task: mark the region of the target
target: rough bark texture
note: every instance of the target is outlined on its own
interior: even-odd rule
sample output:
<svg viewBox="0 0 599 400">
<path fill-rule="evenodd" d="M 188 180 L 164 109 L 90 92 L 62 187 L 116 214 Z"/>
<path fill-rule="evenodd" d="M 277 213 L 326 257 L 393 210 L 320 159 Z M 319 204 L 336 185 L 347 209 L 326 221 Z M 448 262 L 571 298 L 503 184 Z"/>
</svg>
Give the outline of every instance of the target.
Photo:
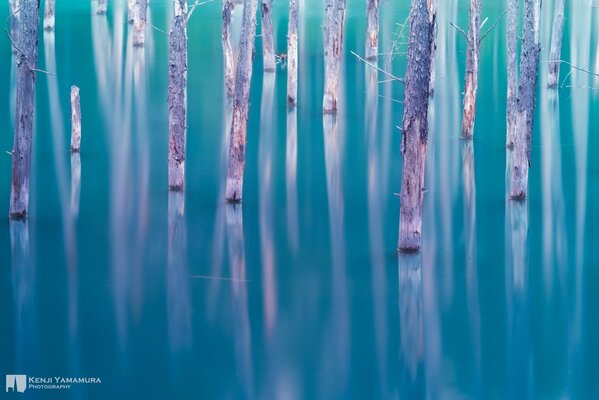
<svg viewBox="0 0 599 400">
<path fill-rule="evenodd" d="M 341 63 L 344 31 L 345 12 L 346 0 L 326 0 L 324 36 L 325 40 L 325 84 L 323 102 L 323 113 L 336 113 L 339 93 L 339 79 Z"/>
<path fill-rule="evenodd" d="M 262 40 L 263 50 L 263 63 L 264 71 L 271 72 L 276 71 L 276 67 L 274 45 L 273 31 L 272 14 L 272 6 L 273 0 L 262 0 L 261 5 Z"/>
<path fill-rule="evenodd" d="M 147 0 L 134 0 L 133 9 L 133 26 L 132 24 L 133 31 L 132 40 L 134 46 L 144 46 L 145 42 L 145 31 L 147 19 Z"/>
<path fill-rule="evenodd" d="M 436 0 L 428 0 L 429 16 L 429 21 L 432 25 L 432 32 L 433 30 L 431 45 L 430 43 L 431 49 L 430 75 L 429 84 L 429 97 L 433 97 L 436 80 L 436 65 L 437 43 L 437 34 L 438 28 L 436 20 Z"/>
<path fill-rule="evenodd" d="M 293 106 L 297 105 L 298 79 L 298 33 L 299 11 L 299 0 L 289 0 L 289 20 L 287 40 L 287 99 L 288 105 Z"/>
<path fill-rule="evenodd" d="M 80 96 L 80 89 L 76 86 L 71 86 L 71 152 L 80 152 L 81 134 L 81 119 Z"/>
<path fill-rule="evenodd" d="M 50 31 L 54 30 L 55 24 L 55 0 L 46 0 L 45 2 L 44 13 L 44 30 Z"/>
<path fill-rule="evenodd" d="M 530 162 L 530 157 L 537 85 L 540 48 L 539 38 L 541 0 L 526 0 L 523 33 L 524 37 L 521 50 L 520 79 L 518 88 L 517 109 L 515 129 L 514 153 L 511 186 L 511 197 L 515 199 L 522 199 L 526 197 L 528 182 L 528 173 Z"/>
<path fill-rule="evenodd" d="M 367 60 L 373 60 L 377 59 L 378 55 L 378 47 L 379 41 L 378 37 L 379 33 L 379 0 L 367 0 L 367 23 L 366 42 L 365 55 Z"/>
<path fill-rule="evenodd" d="M 257 8 L 257 0 L 247 0 L 244 10 L 236 74 L 235 89 L 230 137 L 230 142 L 225 197 L 228 202 L 238 202 L 242 200 L 243 180 L 247 126 L 249 106 L 249 97 L 252 74 L 252 65 L 255 49 L 255 43 Z"/>
<path fill-rule="evenodd" d="M 420 249 L 421 241 L 422 211 L 424 182 L 426 146 L 428 135 L 428 113 L 431 67 L 431 58 L 434 40 L 435 22 L 434 6 L 431 0 L 412 0 L 410 15 L 410 27 L 404 97 L 404 106 L 402 140 L 403 168 L 400 207 L 400 222 L 398 246 L 400 250 L 414 251 Z"/>
<path fill-rule="evenodd" d="M 175 0 L 175 14 L 170 28 L 169 45 L 168 88 L 169 132 L 168 174 L 169 178 L 169 188 L 173 190 L 183 190 L 185 185 L 186 131 L 187 93 L 187 60 L 186 5 L 184 0 Z"/>
<path fill-rule="evenodd" d="M 231 26 L 232 12 L 234 8 L 234 4 L 232 0 L 223 0 L 222 5 L 222 17 L 223 21 L 222 28 L 222 36 L 223 58 L 225 85 L 227 96 L 232 97 L 234 93 L 234 76 L 235 70 L 233 52 L 231 44 Z"/>
<path fill-rule="evenodd" d="M 548 79 L 547 83 L 548 87 L 552 88 L 557 86 L 559 79 L 560 63 L 559 61 L 561 57 L 562 42 L 564 26 L 564 16 L 565 0 L 555 0 L 554 7 L 554 17 L 553 22 L 551 44 L 548 69 Z"/>
<path fill-rule="evenodd" d="M 101 15 L 102 15 L 106 14 L 107 10 L 107 0 L 97 0 L 96 10 L 96 14 Z"/>
<path fill-rule="evenodd" d="M 516 104 L 518 79 L 518 67 L 517 63 L 518 59 L 517 53 L 518 37 L 517 33 L 518 27 L 518 14 L 519 0 L 509 0 L 508 10 L 507 31 L 507 94 L 506 117 L 506 146 L 512 149 L 514 141 Z"/>
<path fill-rule="evenodd" d="M 469 19 L 469 26 L 465 76 L 462 127 L 462 138 L 468 139 L 473 137 L 475 120 L 477 90 L 478 86 L 480 34 L 480 20 L 482 0 L 471 0 L 470 4 Z"/>
<path fill-rule="evenodd" d="M 32 0 L 21 3 L 19 12 L 20 16 L 16 43 L 18 48 L 17 60 L 16 107 L 14 140 L 12 158 L 12 176 L 9 214 L 11 218 L 25 218 L 28 212 L 29 202 L 29 185 L 31 162 L 32 139 L 34 118 L 35 81 L 38 56 L 38 39 L 40 4 L 40 0 Z"/>
</svg>

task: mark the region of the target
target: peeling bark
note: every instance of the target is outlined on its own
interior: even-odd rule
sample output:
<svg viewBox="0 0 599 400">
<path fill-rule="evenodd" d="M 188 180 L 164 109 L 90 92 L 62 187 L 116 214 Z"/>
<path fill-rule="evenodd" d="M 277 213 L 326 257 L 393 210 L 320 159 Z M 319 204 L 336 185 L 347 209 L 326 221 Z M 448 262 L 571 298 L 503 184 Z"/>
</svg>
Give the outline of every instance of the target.
<svg viewBox="0 0 599 400">
<path fill-rule="evenodd" d="M 262 40 L 263 50 L 263 63 L 264 71 L 269 72 L 275 72 L 276 68 L 273 33 L 272 12 L 272 6 L 273 0 L 262 0 L 261 5 Z"/>
<path fill-rule="evenodd" d="M 44 8 L 44 20 L 43 24 L 46 31 L 50 31 L 54 30 L 55 26 L 55 0 L 46 0 Z"/>
<path fill-rule="evenodd" d="M 518 37 L 517 33 L 518 27 L 518 9 L 520 0 L 509 0 L 508 9 L 507 32 L 507 93 L 506 116 L 506 145 L 509 149 L 513 147 L 515 130 L 515 124 L 516 102 L 518 90 L 518 67 L 517 63 L 518 59 L 517 51 Z"/>
<path fill-rule="evenodd" d="M 540 22 L 541 0 L 526 0 L 523 32 L 524 38 L 521 51 L 520 78 L 518 89 L 517 110 L 515 128 L 514 154 L 510 194 L 512 198 L 522 200 L 526 198 L 528 183 L 528 172 L 530 164 L 530 157 L 535 107 L 540 49 Z"/>
<path fill-rule="evenodd" d="M 233 52 L 231 42 L 231 26 L 232 12 L 234 8 L 234 4 L 232 0 L 222 0 L 222 17 L 223 21 L 222 28 L 223 64 L 224 69 L 225 85 L 227 96 L 232 97 L 234 93 L 234 78 L 235 69 Z"/>
<path fill-rule="evenodd" d="M 71 152 L 80 152 L 81 134 L 81 119 L 80 96 L 80 89 L 76 86 L 71 86 Z"/>
<path fill-rule="evenodd" d="M 96 14 L 101 15 L 102 15 L 106 14 L 107 10 L 107 0 L 97 0 L 96 9 Z"/>
<path fill-rule="evenodd" d="M 233 112 L 230 135 L 230 140 L 225 197 L 228 202 L 238 202 L 242 201 L 243 177 L 245 162 L 245 152 L 248 116 L 249 112 L 249 98 L 252 73 L 252 63 L 255 51 L 255 43 L 257 8 L 257 0 L 247 0 L 244 10 L 236 74 L 235 89 L 233 105 Z"/>
<path fill-rule="evenodd" d="M 428 114 L 431 68 L 435 28 L 435 9 L 433 0 L 412 0 L 410 15 L 410 27 L 404 97 L 404 106 L 402 140 L 403 168 L 400 207 L 400 216 L 398 249 L 408 251 L 414 251 L 419 249 L 421 245 L 422 209 L 424 184 L 426 145 L 428 137 Z"/>
<path fill-rule="evenodd" d="M 377 59 L 378 55 L 379 36 L 379 0 L 367 0 L 367 25 L 366 42 L 365 55 L 367 60 L 373 60 Z"/>
<path fill-rule="evenodd" d="M 339 90 L 339 79 L 341 64 L 343 42 L 346 0 L 327 0 L 325 14 L 325 30 L 324 34 L 325 42 L 325 84 L 323 102 L 323 113 L 336 113 L 337 109 Z"/>
<path fill-rule="evenodd" d="M 187 126 L 187 34 L 186 30 L 187 16 L 187 9 L 185 0 L 174 0 L 175 13 L 171 25 L 169 36 L 168 95 L 169 125 L 168 182 L 170 190 L 183 190 L 185 185 L 186 132 Z"/>
<path fill-rule="evenodd" d="M 133 45 L 139 47 L 144 46 L 145 42 L 145 31 L 147 19 L 147 0 L 134 0 L 132 9 L 133 13 L 133 19 L 132 23 L 133 33 L 132 38 Z"/>
<path fill-rule="evenodd" d="M 289 106 L 294 106 L 297 104 L 298 78 L 298 32 L 299 10 L 299 0 L 289 0 L 289 20 L 287 40 L 287 101 Z"/>
<path fill-rule="evenodd" d="M 548 69 L 548 79 L 547 83 L 548 87 L 552 88 L 556 87 L 559 81 L 560 62 L 561 56 L 562 42 L 564 26 L 564 16 L 565 0 L 555 0 L 554 8 L 554 17 L 553 22 L 551 44 Z"/>
<path fill-rule="evenodd" d="M 464 90 L 462 128 L 462 138 L 468 139 L 473 137 L 474 131 L 476 107 L 476 100 L 478 84 L 479 64 L 480 36 L 480 27 L 481 23 L 480 18 L 481 12 L 482 0 L 471 0 L 470 5 L 468 41 L 467 49 L 466 68 Z"/>
</svg>

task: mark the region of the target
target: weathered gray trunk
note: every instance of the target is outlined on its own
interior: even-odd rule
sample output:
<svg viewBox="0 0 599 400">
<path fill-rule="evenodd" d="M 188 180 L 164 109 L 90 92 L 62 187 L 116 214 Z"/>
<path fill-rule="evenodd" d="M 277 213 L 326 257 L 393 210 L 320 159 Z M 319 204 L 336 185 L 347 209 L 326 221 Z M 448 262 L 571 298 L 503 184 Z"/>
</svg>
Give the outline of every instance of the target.
<svg viewBox="0 0 599 400">
<path fill-rule="evenodd" d="M 187 106 L 187 36 L 186 28 L 187 18 L 187 9 L 185 0 L 174 0 L 175 13 L 171 25 L 169 36 L 168 95 L 169 123 L 168 183 L 171 190 L 183 190 L 185 185 L 186 132 L 187 126 L 186 116 Z"/>
<path fill-rule="evenodd" d="M 234 93 L 234 76 L 235 70 L 233 52 L 231 44 L 231 26 L 232 12 L 234 8 L 234 4 L 232 0 L 222 0 L 222 18 L 223 20 L 222 29 L 223 64 L 224 68 L 225 85 L 227 96 L 232 97 Z"/>
<path fill-rule="evenodd" d="M 557 86 L 559 79 L 560 63 L 559 61 L 561 57 L 562 42 L 564 26 L 564 16 L 565 0 L 555 0 L 554 7 L 554 15 L 552 31 L 551 45 L 549 58 L 548 75 L 548 79 L 547 83 L 548 87 L 552 88 Z"/>
<path fill-rule="evenodd" d="M 507 93 L 506 116 L 506 145 L 509 149 L 513 147 L 515 130 L 515 120 L 518 78 L 518 67 L 517 63 L 518 59 L 517 51 L 518 39 L 518 16 L 519 0 L 509 0 L 508 9 L 507 32 Z"/>
<path fill-rule="evenodd" d="M 80 152 L 81 134 L 81 119 L 80 96 L 80 89 L 76 86 L 72 85 L 71 88 L 71 152 Z"/>
<path fill-rule="evenodd" d="M 256 20 L 257 16 L 257 0 L 247 0 L 244 9 L 242 28 L 236 74 L 235 89 L 233 105 L 233 112 L 230 135 L 230 140 L 225 197 L 228 202 L 238 202 L 242 201 L 244 167 L 245 163 L 245 152 L 248 116 L 249 112 L 249 98 L 252 73 L 252 65 L 255 49 Z"/>
<path fill-rule="evenodd" d="M 405 81 L 402 141 L 403 167 L 400 206 L 400 221 L 398 246 L 400 250 L 414 251 L 419 249 L 421 245 L 422 209 L 424 184 L 426 146 L 428 135 L 428 112 L 432 54 L 434 40 L 435 24 L 434 4 L 432 0 L 412 0 L 410 15 L 410 29 L 408 45 L 407 65 Z"/>
<path fill-rule="evenodd" d="M 511 186 L 511 198 L 523 200 L 526 196 L 528 183 L 528 173 L 530 162 L 530 157 L 537 85 L 540 48 L 539 37 L 541 0 L 526 0 L 523 33 L 524 37 L 521 50 L 520 79 L 518 88 L 517 109 L 515 127 L 514 153 Z"/>
<path fill-rule="evenodd" d="M 289 0 L 289 20 L 287 40 L 287 99 L 288 105 L 293 106 L 297 105 L 298 79 L 298 33 L 299 11 L 299 0 Z"/>
<path fill-rule="evenodd" d="M 271 72 L 277 71 L 276 70 L 273 30 L 272 13 L 272 6 L 273 0 L 262 0 L 261 5 L 262 40 L 263 50 L 263 63 L 264 71 Z"/>
<path fill-rule="evenodd" d="M 481 23 L 480 19 L 482 0 L 471 0 L 470 4 L 468 40 L 464 89 L 463 116 L 462 121 L 462 138 L 468 139 L 473 137 L 474 131 L 476 107 L 476 100 L 478 84 L 479 62 L 480 38 L 480 27 Z"/>
<path fill-rule="evenodd" d="M 367 23 L 366 42 L 365 55 L 367 60 L 374 60 L 378 57 L 379 33 L 379 0 L 367 0 Z"/>
<path fill-rule="evenodd" d="M 70 206 L 71 214 L 73 218 L 77 218 L 79 211 L 80 198 L 81 178 L 81 156 L 79 152 L 71 152 L 71 189 Z"/>
<path fill-rule="evenodd" d="M 46 0 L 45 2 L 44 13 L 44 20 L 43 24 L 44 26 L 44 30 L 45 30 L 49 31 L 54 30 L 55 24 L 55 0 Z"/>
<path fill-rule="evenodd" d="M 132 41 L 134 46 L 144 46 L 145 42 L 145 31 L 147 19 L 147 0 L 134 0 L 133 5 L 133 21 L 132 26 L 133 30 Z"/>
<path fill-rule="evenodd" d="M 433 97 L 436 80 L 436 66 L 437 44 L 437 34 L 438 28 L 436 20 L 436 0 L 429 0 L 429 5 L 428 3 L 430 19 L 429 20 L 432 25 L 432 40 L 430 45 L 431 47 L 430 75 L 429 84 L 429 97 Z"/>
<path fill-rule="evenodd" d="M 325 40 L 325 82 L 323 102 L 323 113 L 336 113 L 339 93 L 339 79 L 341 63 L 344 31 L 345 11 L 346 0 L 326 0 L 324 36 Z"/>
<path fill-rule="evenodd" d="M 135 4 L 136 0 L 127 0 L 127 19 L 129 24 L 131 24 L 134 22 L 135 18 Z"/>
<path fill-rule="evenodd" d="M 106 14 L 107 10 L 107 0 L 97 0 L 96 10 L 96 14 L 101 15 L 102 15 Z"/>
<path fill-rule="evenodd" d="M 17 61 L 16 107 L 14 140 L 12 156 L 12 176 L 9 214 L 11 218 L 25 218 L 28 212 L 29 204 L 29 187 L 31 160 L 32 139 L 34 120 L 35 81 L 38 57 L 38 41 L 40 0 L 31 0 L 22 2 L 19 11 L 19 23 L 16 43 L 18 48 Z"/>
</svg>

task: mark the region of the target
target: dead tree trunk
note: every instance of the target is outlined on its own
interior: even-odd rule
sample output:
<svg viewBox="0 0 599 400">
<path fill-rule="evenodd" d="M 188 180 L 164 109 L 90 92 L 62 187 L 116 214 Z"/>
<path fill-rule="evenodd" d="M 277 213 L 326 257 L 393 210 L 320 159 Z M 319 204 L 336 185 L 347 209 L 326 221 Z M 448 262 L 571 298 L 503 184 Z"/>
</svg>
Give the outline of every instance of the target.
<svg viewBox="0 0 599 400">
<path fill-rule="evenodd" d="M 80 89 L 76 86 L 72 85 L 71 88 L 71 152 L 80 152 L 81 134 L 81 119 L 80 96 Z"/>
<path fill-rule="evenodd" d="M 169 36 L 168 95 L 169 123 L 168 183 L 171 190 L 183 190 L 185 185 L 186 132 L 187 90 L 187 34 L 186 30 L 187 16 L 186 0 L 174 0 L 174 17 L 172 21 Z"/>
<path fill-rule="evenodd" d="M 247 0 L 244 9 L 242 31 L 240 41 L 236 75 L 232 122 L 231 126 L 226 188 L 225 198 L 228 202 L 240 202 L 242 198 L 246 139 L 249 108 L 249 98 L 252 73 L 252 65 L 255 49 L 255 42 L 257 10 L 257 0 Z"/>
<path fill-rule="evenodd" d="M 540 22 L 541 0 L 526 0 L 523 31 L 523 40 L 521 54 L 520 72 L 521 76 L 519 81 L 515 130 L 514 153 L 511 186 L 511 198 L 522 200 L 526 197 L 528 182 L 528 172 L 529 168 L 536 95 L 540 49 Z"/>
<path fill-rule="evenodd" d="M 127 0 L 127 19 L 129 24 L 131 24 L 133 23 L 135 19 L 134 17 L 135 13 L 134 8 L 135 10 L 135 4 L 136 0 Z"/>
<path fill-rule="evenodd" d="M 476 105 L 476 100 L 478 84 L 479 62 L 480 38 L 480 27 L 481 23 L 480 19 L 482 0 L 471 0 L 470 4 L 468 40 L 464 92 L 462 130 L 462 138 L 468 139 L 473 137 L 474 132 Z"/>
<path fill-rule="evenodd" d="M 222 28 L 222 35 L 223 57 L 225 85 L 227 96 L 232 97 L 234 93 L 234 76 L 235 70 L 233 52 L 231 44 L 231 26 L 232 12 L 234 8 L 233 0 L 222 0 L 222 17 L 223 21 Z"/>
<path fill-rule="evenodd" d="M 96 14 L 101 15 L 102 15 L 106 14 L 107 10 L 107 0 L 97 0 Z"/>
<path fill-rule="evenodd" d="M 339 79 L 341 63 L 344 31 L 345 10 L 346 0 L 327 0 L 325 14 L 325 79 L 325 84 L 323 102 L 323 113 L 336 113 L 339 93 Z"/>
<path fill-rule="evenodd" d="M 46 0 L 44 10 L 44 30 L 49 31 L 55 30 L 54 29 L 55 25 L 55 0 Z"/>
<path fill-rule="evenodd" d="M 428 135 L 428 113 L 431 67 L 431 59 L 434 40 L 435 25 L 434 0 L 412 0 L 410 15 L 410 29 L 408 45 L 407 65 L 405 81 L 402 139 L 403 168 L 400 207 L 400 221 L 398 246 L 400 250 L 412 251 L 419 250 L 421 243 L 422 210 L 424 181 L 426 146 Z"/>
<path fill-rule="evenodd" d="M 145 31 L 147 19 L 147 0 L 134 0 L 133 7 L 133 33 L 132 37 L 133 45 L 139 47 L 144 46 L 145 42 Z"/>
<path fill-rule="evenodd" d="M 299 0 L 289 0 L 289 20 L 287 40 L 287 91 L 287 101 L 289 106 L 294 106 L 297 104 L 298 78 L 298 33 L 299 11 Z"/>
<path fill-rule="evenodd" d="M 261 5 L 262 40 L 263 50 L 263 63 L 264 71 L 269 72 L 275 72 L 276 70 L 274 43 L 273 33 L 272 12 L 272 6 L 273 0 L 262 0 Z"/>
<path fill-rule="evenodd" d="M 367 0 L 367 26 L 366 43 L 365 56 L 367 60 L 375 60 L 378 56 L 378 47 L 379 41 L 378 37 L 379 31 L 379 0 Z"/>
<path fill-rule="evenodd" d="M 557 86 L 559 80 L 560 62 L 561 54 L 564 23 L 564 16 L 565 0 L 556 0 L 555 3 L 554 15 L 552 31 L 551 45 L 549 58 L 548 77 L 548 87 L 553 88 Z"/>
<path fill-rule="evenodd" d="M 21 3 L 19 11 L 19 23 L 16 43 L 18 60 L 17 61 L 16 106 L 14 141 L 12 155 L 12 176 L 9 214 L 11 218 L 25 218 L 28 212 L 29 202 L 29 183 L 31 163 L 32 136 L 33 132 L 34 118 L 35 81 L 38 57 L 38 41 L 40 0 L 32 0 Z"/>
<path fill-rule="evenodd" d="M 507 31 L 507 93 L 506 116 L 506 144 L 507 148 L 513 149 L 515 129 L 515 122 L 518 76 L 518 57 L 517 53 L 518 37 L 518 14 L 519 0 L 509 0 L 508 10 Z"/>
</svg>

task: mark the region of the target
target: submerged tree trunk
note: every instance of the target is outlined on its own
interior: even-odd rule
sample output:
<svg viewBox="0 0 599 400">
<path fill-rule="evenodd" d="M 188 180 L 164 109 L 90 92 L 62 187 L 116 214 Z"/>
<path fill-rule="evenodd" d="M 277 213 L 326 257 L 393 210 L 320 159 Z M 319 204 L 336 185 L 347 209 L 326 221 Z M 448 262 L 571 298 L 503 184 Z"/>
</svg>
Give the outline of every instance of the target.
<svg viewBox="0 0 599 400">
<path fill-rule="evenodd" d="M 263 63 L 264 71 L 271 72 L 276 71 L 276 67 L 274 45 L 273 31 L 272 14 L 272 6 L 273 0 L 262 0 L 261 5 L 262 38 L 263 52 Z"/>
<path fill-rule="evenodd" d="M 170 190 L 183 190 L 185 185 L 186 132 L 187 90 L 187 34 L 186 30 L 187 16 L 186 0 L 174 0 L 175 13 L 171 26 L 169 36 L 168 96 L 169 122 L 168 184 Z"/>
<path fill-rule="evenodd" d="M 20 13 L 16 12 L 19 10 L 19 0 L 9 0 L 10 20 L 10 35 L 13 42 L 17 40 L 19 17 Z M 18 53 L 13 43 L 12 50 L 13 54 Z"/>
<path fill-rule="evenodd" d="M 507 93 L 506 116 L 506 146 L 511 149 L 513 147 L 515 130 L 515 122 L 518 76 L 518 67 L 517 63 L 518 59 L 517 51 L 518 39 L 517 30 L 518 32 L 518 14 L 519 0 L 509 0 L 508 10 L 507 31 Z"/>
<path fill-rule="evenodd" d="M 374 60 L 378 57 L 379 33 L 379 0 L 367 0 L 367 23 L 366 44 L 365 55 L 367 60 Z"/>
<path fill-rule="evenodd" d="M 107 10 L 107 0 L 97 0 L 96 14 L 101 15 L 102 15 L 106 14 Z"/>
<path fill-rule="evenodd" d="M 145 42 L 145 31 L 147 19 L 147 0 L 134 0 L 133 9 L 133 37 L 132 41 L 134 46 L 144 46 Z"/>
<path fill-rule="evenodd" d="M 44 30 L 50 31 L 54 30 L 55 24 L 55 0 L 46 0 L 45 2 L 44 13 Z"/>
<path fill-rule="evenodd" d="M 548 87 L 552 88 L 557 86 L 559 80 L 560 62 L 561 54 L 564 23 L 564 16 L 565 0 L 555 0 L 555 4 L 551 43 L 548 71 Z"/>
<path fill-rule="evenodd" d="M 325 78 L 325 82 L 323 102 L 323 113 L 336 113 L 339 93 L 339 79 L 341 64 L 344 30 L 345 10 L 346 0 L 327 0 L 325 14 Z"/>
<path fill-rule="evenodd" d="M 257 0 L 247 0 L 244 9 L 243 22 L 236 73 L 235 90 L 233 106 L 233 112 L 230 135 L 230 143 L 228 161 L 226 188 L 225 198 L 228 202 L 238 202 L 242 200 L 244 165 L 248 115 L 249 111 L 249 98 L 252 73 L 252 65 L 255 48 L 255 42 L 257 10 Z"/>
<path fill-rule="evenodd" d="M 234 93 L 234 74 L 235 70 L 233 52 L 231 44 L 231 26 L 232 12 L 234 8 L 233 0 L 222 0 L 222 17 L 223 21 L 222 28 L 223 64 L 224 69 L 225 85 L 227 96 L 232 97 Z"/>
<path fill-rule="evenodd" d="M 481 22 L 480 20 L 482 0 L 471 0 L 470 5 L 469 24 L 468 39 L 464 93 L 463 115 L 462 124 L 462 138 L 467 139 L 473 137 L 475 120 L 476 106 L 476 100 L 478 84 L 479 62 L 480 38 L 480 28 Z"/>
<path fill-rule="evenodd" d="M 127 19 L 129 24 L 131 24 L 134 22 L 135 18 L 135 4 L 137 0 L 127 0 Z"/>
<path fill-rule="evenodd" d="M 433 50 L 435 26 L 434 0 L 412 0 L 410 15 L 410 28 L 405 83 L 402 140 L 403 168 L 400 207 L 400 222 L 398 246 L 400 250 L 414 251 L 419 249 L 421 245 L 422 210 L 424 181 L 426 146 L 428 135 L 428 112 L 431 69 L 431 58 Z"/>
<path fill-rule="evenodd" d="M 536 95 L 540 49 L 540 22 L 541 0 L 526 0 L 523 33 L 524 37 L 521 51 L 520 78 L 518 90 L 517 111 L 515 125 L 514 153 L 511 186 L 511 198 L 523 200 L 526 196 L 528 183 L 528 172 L 529 168 Z"/>
<path fill-rule="evenodd" d="M 297 105 L 298 77 L 298 32 L 299 10 L 299 0 L 289 0 L 289 20 L 287 42 L 287 70 L 287 99 L 288 105 L 293 106 Z"/>
<path fill-rule="evenodd" d="M 28 212 L 29 204 L 29 187 L 31 160 L 32 139 L 34 120 L 35 81 L 38 57 L 38 41 L 40 0 L 32 0 L 21 3 L 19 11 L 19 23 L 16 44 L 18 48 L 17 53 L 17 72 L 15 124 L 14 141 L 12 155 L 12 176 L 9 214 L 11 218 L 25 218 Z"/>
<path fill-rule="evenodd" d="M 72 85 L 71 88 L 71 152 L 80 152 L 81 134 L 81 119 L 80 96 L 80 89 L 76 86 Z"/>
</svg>

